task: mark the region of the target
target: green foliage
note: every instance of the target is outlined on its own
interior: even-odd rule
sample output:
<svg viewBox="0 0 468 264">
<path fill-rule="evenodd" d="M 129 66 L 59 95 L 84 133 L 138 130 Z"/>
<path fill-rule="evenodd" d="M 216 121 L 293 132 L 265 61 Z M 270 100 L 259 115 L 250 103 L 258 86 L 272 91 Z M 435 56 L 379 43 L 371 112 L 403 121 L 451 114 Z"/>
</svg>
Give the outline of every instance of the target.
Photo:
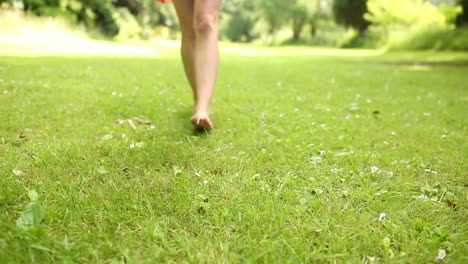
<svg viewBox="0 0 468 264">
<path fill-rule="evenodd" d="M 374 49 L 379 48 L 385 45 L 385 39 L 382 38 L 383 33 L 378 31 L 374 29 L 375 30 L 369 30 L 365 32 L 361 33 L 354 31 L 348 31 L 344 38 L 338 43 L 338 47 L 345 48 L 359 48 Z"/>
<path fill-rule="evenodd" d="M 308 21 L 309 15 L 308 11 L 306 7 L 301 5 L 296 5 L 290 8 L 290 15 L 292 19 L 292 24 L 293 38 L 294 40 L 298 40 L 304 27 Z"/>
<path fill-rule="evenodd" d="M 446 49 L 452 47 L 454 49 L 464 49 L 463 39 L 466 35 L 461 31 L 452 31 L 457 16 L 461 11 L 460 6 L 451 6 L 441 2 L 438 6 L 430 2 L 421 0 L 396 0 L 392 1 L 382 0 L 368 0 L 368 12 L 364 17 L 372 23 L 371 31 L 380 34 L 382 42 L 388 46 L 393 48 L 397 47 L 401 48 L 420 49 L 428 48 L 431 49 Z"/>
<path fill-rule="evenodd" d="M 255 25 L 258 20 L 258 16 L 254 11 L 256 6 L 255 2 L 251 1 L 237 0 L 227 1 L 223 9 L 223 15 L 222 19 L 226 20 L 225 25 L 221 30 L 221 34 L 226 35 L 228 39 L 235 42 L 239 42 L 243 41 L 250 42 L 254 40 L 258 35 L 254 30 Z"/>
<path fill-rule="evenodd" d="M 261 15 L 262 20 L 264 20 L 268 26 L 267 25 L 267 30 L 268 34 L 272 35 L 273 34 L 287 22 L 288 16 L 287 10 L 290 8 L 290 4 L 296 2 L 294 1 L 287 0 L 289 1 L 279 0 L 258 0 L 258 11 Z"/>
<path fill-rule="evenodd" d="M 114 19 L 119 29 L 119 31 L 116 37 L 119 40 L 123 40 L 140 39 L 141 37 L 142 30 L 135 16 L 130 13 L 129 9 L 123 8 L 117 8 L 114 13 L 113 19 Z"/>
<path fill-rule="evenodd" d="M 416 34 L 414 34 L 404 39 L 399 42 L 395 43 L 390 47 L 393 49 L 397 49 L 420 50 L 426 49 L 439 50 L 455 50 L 468 51 L 468 28 L 463 27 L 452 30 L 447 29 L 422 31 Z"/>
<path fill-rule="evenodd" d="M 29 229 L 35 227 L 37 227 L 43 220 L 45 216 L 44 210 L 38 202 L 37 204 L 38 195 L 36 191 L 35 190 L 31 190 L 27 193 L 31 201 L 32 202 L 28 203 L 24 210 L 19 217 L 16 222 L 16 226 L 22 229 Z"/>
<path fill-rule="evenodd" d="M 386 0 L 368 0 L 368 12 L 363 16 L 374 25 L 388 28 L 397 27 L 401 27 L 405 28 L 414 27 L 412 28 L 432 26 L 443 27 L 447 26 L 449 21 L 453 21 L 460 10 L 456 7 L 450 7 L 446 5 L 443 5 L 439 8 L 429 2 L 422 0 L 394 0 L 390 1 Z"/>
<path fill-rule="evenodd" d="M 367 11 L 367 0 L 334 0 L 333 3 L 333 8 L 332 8 L 336 22 L 343 25 L 348 28 L 352 28 L 357 30 L 362 33 L 367 29 L 370 23 L 364 19 L 364 15 Z"/>
</svg>

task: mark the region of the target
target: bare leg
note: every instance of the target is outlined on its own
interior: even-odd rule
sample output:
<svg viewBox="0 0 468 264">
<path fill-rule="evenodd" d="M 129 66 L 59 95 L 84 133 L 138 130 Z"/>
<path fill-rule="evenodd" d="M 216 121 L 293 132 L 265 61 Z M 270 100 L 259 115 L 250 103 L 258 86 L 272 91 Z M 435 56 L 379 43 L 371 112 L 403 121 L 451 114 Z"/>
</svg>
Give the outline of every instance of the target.
<svg viewBox="0 0 468 264">
<path fill-rule="evenodd" d="M 184 67 L 185 73 L 193 92 L 194 101 L 197 102 L 197 94 L 195 78 L 195 66 L 194 62 L 195 46 L 195 40 L 196 36 L 193 24 L 194 18 L 194 0 L 175 0 L 174 3 L 175 8 L 179 21 L 182 35 L 181 46 L 181 54 Z"/>
<path fill-rule="evenodd" d="M 215 86 L 219 60 L 218 47 L 218 21 L 219 13 L 221 8 L 222 0 L 175 0 L 174 2 L 177 14 L 181 25 L 182 37 L 182 47 L 181 51 L 185 72 L 193 90 L 195 102 L 195 112 L 191 120 L 192 124 L 196 127 L 210 129 L 214 127 L 209 117 L 210 111 L 210 105 Z"/>
<path fill-rule="evenodd" d="M 219 14 L 222 4 L 222 0 L 195 0 L 194 19 L 194 27 L 196 35 L 194 62 L 195 64 L 195 76 L 197 95 L 197 99 L 195 107 L 195 113 L 191 120 L 193 125 L 209 129 L 214 127 L 209 117 L 210 113 L 210 105 L 216 82 L 219 61 L 218 42 L 218 20 Z"/>
</svg>

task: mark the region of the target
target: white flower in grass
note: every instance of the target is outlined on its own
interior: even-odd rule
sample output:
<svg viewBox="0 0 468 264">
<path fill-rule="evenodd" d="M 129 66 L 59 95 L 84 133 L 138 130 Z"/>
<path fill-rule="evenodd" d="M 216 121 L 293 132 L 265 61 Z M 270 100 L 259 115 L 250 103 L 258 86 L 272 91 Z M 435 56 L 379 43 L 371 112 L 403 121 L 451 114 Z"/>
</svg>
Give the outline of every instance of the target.
<svg viewBox="0 0 468 264">
<path fill-rule="evenodd" d="M 389 177 L 393 177 L 394 176 L 394 172 L 391 171 L 387 173 Z"/>
<path fill-rule="evenodd" d="M 370 99 L 366 99 L 367 104 L 368 103 L 372 103 L 372 100 Z"/>
<path fill-rule="evenodd" d="M 335 168 L 333 168 L 331 169 L 332 173 L 336 173 L 335 174 L 341 171 L 342 170 Z"/>
<path fill-rule="evenodd" d="M 386 214 L 385 213 L 381 213 L 379 216 L 379 221 L 381 222 L 386 220 Z"/>
<path fill-rule="evenodd" d="M 148 130 L 152 130 L 156 128 L 154 125 L 150 125 L 148 128 Z"/>
<path fill-rule="evenodd" d="M 432 114 L 428 112 L 424 112 L 424 116 L 431 116 Z"/>
<path fill-rule="evenodd" d="M 317 164 L 318 163 L 322 162 L 322 158 L 319 156 L 315 156 L 311 158 L 311 163 Z"/>
<path fill-rule="evenodd" d="M 378 167 L 374 166 L 371 167 L 371 172 L 374 173 L 380 173 L 380 169 Z"/>
<path fill-rule="evenodd" d="M 15 169 L 12 170 L 12 171 L 14 175 L 19 176 L 23 175 L 23 172 L 19 170 Z"/>
<path fill-rule="evenodd" d="M 325 155 L 326 153 L 326 151 L 324 150 L 320 150 L 320 155 Z"/>
<path fill-rule="evenodd" d="M 444 134 L 440 136 L 443 138 L 446 138 L 446 135 Z"/>
<path fill-rule="evenodd" d="M 112 91 L 112 96 L 114 96 L 118 94 L 114 91 L 113 93 Z"/>
<path fill-rule="evenodd" d="M 438 253 L 438 257 L 437 255 L 436 260 L 442 260 L 446 258 L 446 253 L 445 249 L 439 249 Z"/>
<path fill-rule="evenodd" d="M 208 180 L 204 180 L 203 182 L 206 186 L 208 184 Z"/>
<path fill-rule="evenodd" d="M 366 258 L 368 258 L 370 262 L 375 262 L 376 261 L 376 257 L 374 256 L 369 256 Z"/>
<path fill-rule="evenodd" d="M 197 172 L 193 173 L 198 177 L 201 177 L 201 174 Z"/>
<path fill-rule="evenodd" d="M 135 144 L 133 143 L 129 146 L 131 149 L 135 148 Z"/>
<path fill-rule="evenodd" d="M 391 135 L 396 135 L 396 132 L 391 132 Z"/>
</svg>

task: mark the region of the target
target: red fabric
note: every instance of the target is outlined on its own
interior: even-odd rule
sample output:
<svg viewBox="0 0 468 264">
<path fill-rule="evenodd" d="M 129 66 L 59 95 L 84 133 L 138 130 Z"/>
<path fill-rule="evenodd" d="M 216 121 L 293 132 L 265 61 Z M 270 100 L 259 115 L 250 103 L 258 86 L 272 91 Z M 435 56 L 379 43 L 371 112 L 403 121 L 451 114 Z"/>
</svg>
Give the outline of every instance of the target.
<svg viewBox="0 0 468 264">
<path fill-rule="evenodd" d="M 155 0 L 162 3 L 170 3 L 173 1 L 171 0 Z"/>
</svg>

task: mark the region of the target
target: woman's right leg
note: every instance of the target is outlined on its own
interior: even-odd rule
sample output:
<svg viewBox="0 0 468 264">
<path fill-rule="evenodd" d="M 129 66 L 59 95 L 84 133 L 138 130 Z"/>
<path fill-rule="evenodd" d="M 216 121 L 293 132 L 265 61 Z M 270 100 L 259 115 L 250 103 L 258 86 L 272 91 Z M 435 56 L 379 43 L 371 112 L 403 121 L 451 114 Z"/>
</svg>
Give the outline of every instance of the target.
<svg viewBox="0 0 468 264">
<path fill-rule="evenodd" d="M 181 46 L 181 54 L 185 72 L 187 78 L 192 89 L 195 103 L 198 101 L 197 90 L 196 86 L 195 73 L 195 48 L 196 36 L 194 27 L 193 23 L 194 19 L 194 13 L 195 5 L 194 0 L 175 0 L 174 3 L 175 9 L 178 17 L 182 35 Z"/>
</svg>

